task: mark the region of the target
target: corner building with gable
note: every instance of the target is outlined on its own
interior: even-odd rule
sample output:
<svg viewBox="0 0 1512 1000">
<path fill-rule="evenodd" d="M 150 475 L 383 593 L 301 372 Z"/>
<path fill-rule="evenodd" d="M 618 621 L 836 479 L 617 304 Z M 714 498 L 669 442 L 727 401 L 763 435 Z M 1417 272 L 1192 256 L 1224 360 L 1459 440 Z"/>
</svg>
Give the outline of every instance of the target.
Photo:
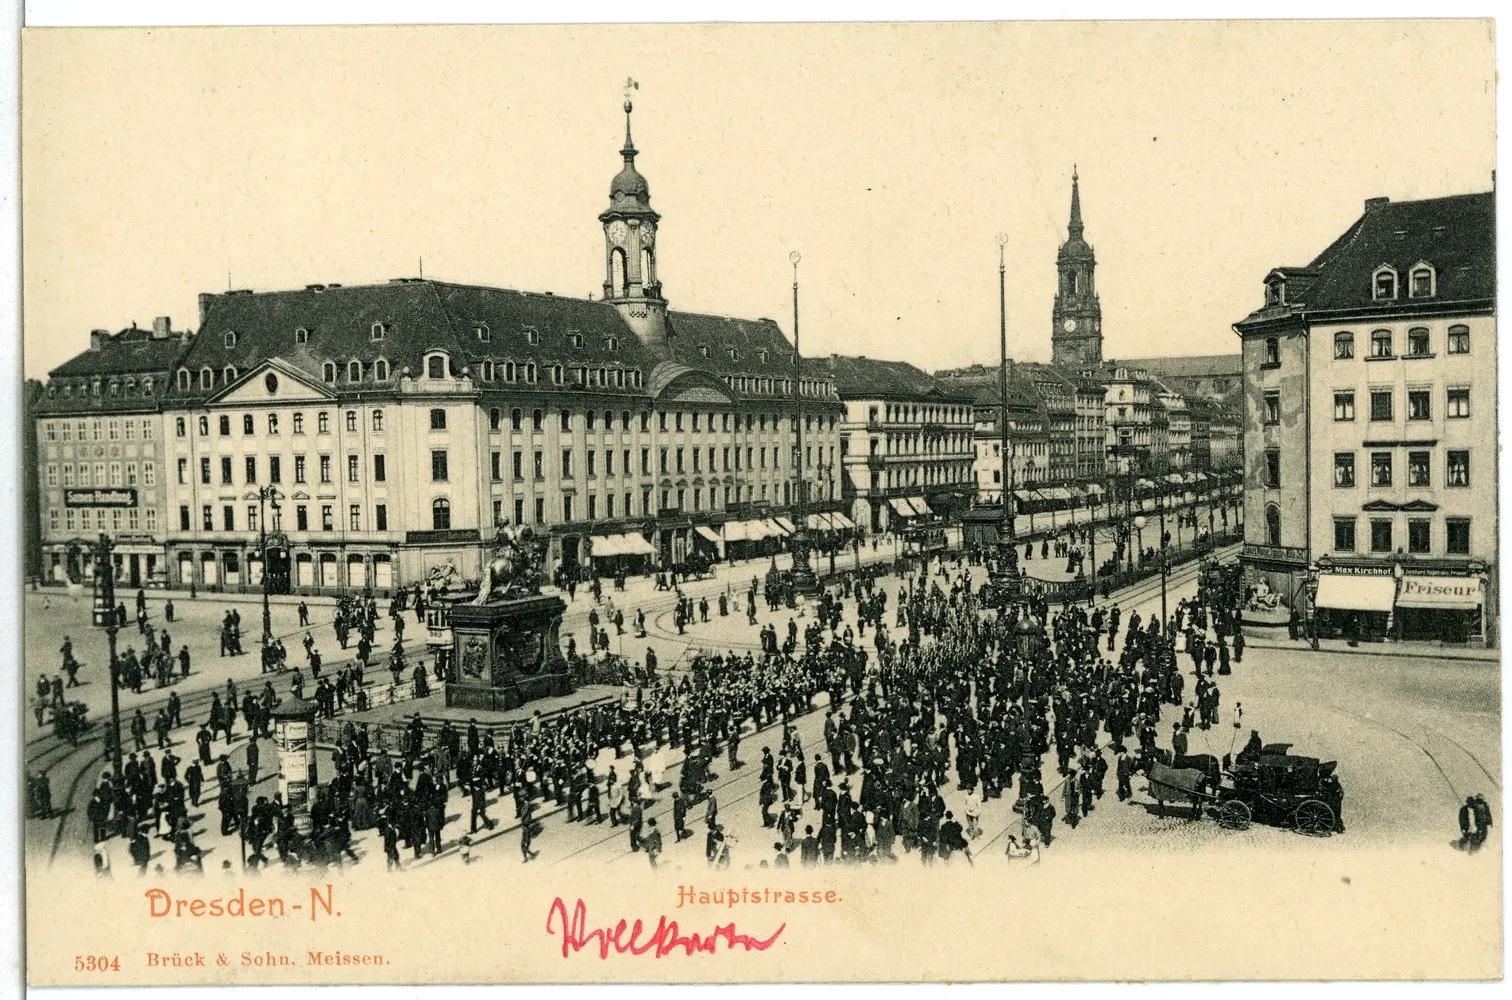
<svg viewBox="0 0 1512 1000">
<path fill-rule="evenodd" d="M 612 181 L 609 206 L 599 217 L 605 240 L 604 298 L 599 301 L 415 278 L 365 286 L 311 285 L 299 290 L 201 295 L 200 333 L 176 361 L 164 401 L 167 570 L 171 586 L 255 590 L 267 571 L 274 592 L 328 593 L 407 586 L 437 574 L 476 579 L 493 536 L 504 523 L 525 524 L 549 538 L 548 567 L 612 570 L 628 558 L 632 572 L 686 561 L 694 552 L 724 558 L 726 540 L 750 539 L 754 521 L 770 536 L 795 512 L 803 479 L 810 512 L 839 508 L 836 457 L 841 405 L 828 374 L 815 362 L 795 388 L 795 348 L 775 322 L 671 311 L 656 265 L 660 220 L 636 163 L 627 101 L 623 167 Z M 260 530 L 273 532 L 264 567 Z"/>
</svg>

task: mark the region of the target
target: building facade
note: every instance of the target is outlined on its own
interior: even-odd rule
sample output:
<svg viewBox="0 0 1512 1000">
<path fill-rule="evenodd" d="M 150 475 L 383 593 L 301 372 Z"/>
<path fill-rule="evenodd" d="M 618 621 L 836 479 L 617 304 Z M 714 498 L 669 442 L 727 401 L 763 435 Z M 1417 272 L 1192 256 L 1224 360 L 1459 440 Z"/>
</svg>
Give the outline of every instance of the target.
<svg viewBox="0 0 1512 1000">
<path fill-rule="evenodd" d="M 1279 267 L 1265 277 L 1265 305 L 1238 324 L 1245 365 L 1246 566 L 1253 579 L 1263 579 L 1291 605 L 1310 613 L 1324 634 L 1496 641 L 1497 511 L 1495 268 L 1494 194 L 1487 193 L 1400 203 L 1371 198 L 1359 220 L 1307 267 Z"/>
<path fill-rule="evenodd" d="M 908 363 L 836 355 L 813 362 L 832 381 L 845 410 L 840 432 L 842 498 L 851 518 L 865 531 L 890 531 L 914 518 L 958 513 L 970 504 L 976 493 L 973 442 L 974 415 L 971 396 L 938 380 Z"/>
<path fill-rule="evenodd" d="M 176 360 L 193 344 L 191 334 L 172 331 L 169 317 L 158 317 L 151 330 L 134 327 L 114 333 L 93 330 L 89 349 L 53 370 L 34 407 L 39 487 L 41 580 L 56 584 L 85 581 L 92 573 L 92 546 L 102 532 L 114 540 L 114 572 L 118 584 L 133 588 L 163 585 L 168 580 L 164 544 L 167 527 L 166 462 L 162 406 Z"/>
</svg>

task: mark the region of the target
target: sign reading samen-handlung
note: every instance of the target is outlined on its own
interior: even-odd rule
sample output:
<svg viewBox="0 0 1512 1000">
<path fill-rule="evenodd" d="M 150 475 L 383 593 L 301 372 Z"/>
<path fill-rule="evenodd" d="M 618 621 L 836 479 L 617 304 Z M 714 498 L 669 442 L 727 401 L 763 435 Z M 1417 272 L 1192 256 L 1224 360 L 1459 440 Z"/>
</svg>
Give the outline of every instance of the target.
<svg viewBox="0 0 1512 1000">
<path fill-rule="evenodd" d="M 134 507 L 138 505 L 138 494 L 136 488 L 73 488 L 64 491 L 64 504 L 68 507 Z"/>
</svg>

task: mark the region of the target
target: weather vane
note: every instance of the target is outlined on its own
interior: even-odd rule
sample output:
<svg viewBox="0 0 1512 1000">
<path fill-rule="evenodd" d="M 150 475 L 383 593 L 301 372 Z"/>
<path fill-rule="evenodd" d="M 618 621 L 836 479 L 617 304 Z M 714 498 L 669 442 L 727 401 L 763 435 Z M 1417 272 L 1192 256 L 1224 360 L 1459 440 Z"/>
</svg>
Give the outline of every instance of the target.
<svg viewBox="0 0 1512 1000">
<path fill-rule="evenodd" d="M 638 90 L 639 84 L 633 78 L 627 77 L 623 90 L 626 103 L 626 110 L 628 111 L 633 90 Z"/>
</svg>

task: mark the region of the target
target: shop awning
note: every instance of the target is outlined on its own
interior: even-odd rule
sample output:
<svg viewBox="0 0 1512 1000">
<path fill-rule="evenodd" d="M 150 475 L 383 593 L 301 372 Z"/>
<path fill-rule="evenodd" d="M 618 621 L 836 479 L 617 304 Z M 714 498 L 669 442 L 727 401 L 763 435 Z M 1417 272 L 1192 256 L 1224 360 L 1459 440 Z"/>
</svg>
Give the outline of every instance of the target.
<svg viewBox="0 0 1512 1000">
<path fill-rule="evenodd" d="M 824 513 L 810 513 L 806 519 L 806 526 L 811 530 L 816 530 L 825 531 L 834 530 L 834 526 L 828 514 Z"/>
<path fill-rule="evenodd" d="M 749 540 L 747 535 L 745 522 L 729 521 L 723 525 L 723 535 L 726 543 L 736 542 Z"/>
<path fill-rule="evenodd" d="M 916 514 L 920 516 L 927 516 L 933 514 L 933 510 L 922 496 L 919 497 L 909 498 L 909 502 L 912 506 Z"/>
<path fill-rule="evenodd" d="M 1404 607 L 1450 609 L 1476 609 L 1483 603 L 1482 583 L 1477 577 L 1414 576 L 1410 575 L 1402 577 L 1400 591 L 1396 599 L 1396 605 Z"/>
<path fill-rule="evenodd" d="M 761 523 L 767 530 L 767 537 L 779 537 L 791 533 L 791 528 L 785 529 L 778 519 L 764 519 Z"/>
<path fill-rule="evenodd" d="M 1094 495 L 1100 495 L 1105 492 L 1104 488 L 1099 484 L 1094 482 L 1086 485 L 1087 493 Z"/>
<path fill-rule="evenodd" d="M 705 525 L 696 525 L 695 530 L 697 534 L 709 541 L 718 544 L 721 540 L 719 534 L 710 527 Z"/>
<path fill-rule="evenodd" d="M 1341 610 L 1388 612 L 1392 610 L 1396 594 L 1396 581 L 1392 575 L 1353 575 L 1325 574 L 1320 577 L 1315 603 L 1317 607 Z"/>
<path fill-rule="evenodd" d="M 837 529 L 844 530 L 853 530 L 856 526 L 854 522 L 844 513 L 837 512 L 830 515 L 830 516 Z"/>
<path fill-rule="evenodd" d="M 910 503 L 906 498 L 900 498 L 894 497 L 888 501 L 893 510 L 900 515 L 906 517 L 916 516 L 916 512 Z"/>
<path fill-rule="evenodd" d="M 1154 483 L 1147 479 L 1139 479 L 1136 483 L 1136 487 L 1142 489 L 1150 489 L 1154 488 Z"/>
<path fill-rule="evenodd" d="M 790 519 L 780 516 L 773 519 L 778 526 L 785 532 L 789 534 L 793 533 L 795 529 L 794 523 Z"/>
</svg>

